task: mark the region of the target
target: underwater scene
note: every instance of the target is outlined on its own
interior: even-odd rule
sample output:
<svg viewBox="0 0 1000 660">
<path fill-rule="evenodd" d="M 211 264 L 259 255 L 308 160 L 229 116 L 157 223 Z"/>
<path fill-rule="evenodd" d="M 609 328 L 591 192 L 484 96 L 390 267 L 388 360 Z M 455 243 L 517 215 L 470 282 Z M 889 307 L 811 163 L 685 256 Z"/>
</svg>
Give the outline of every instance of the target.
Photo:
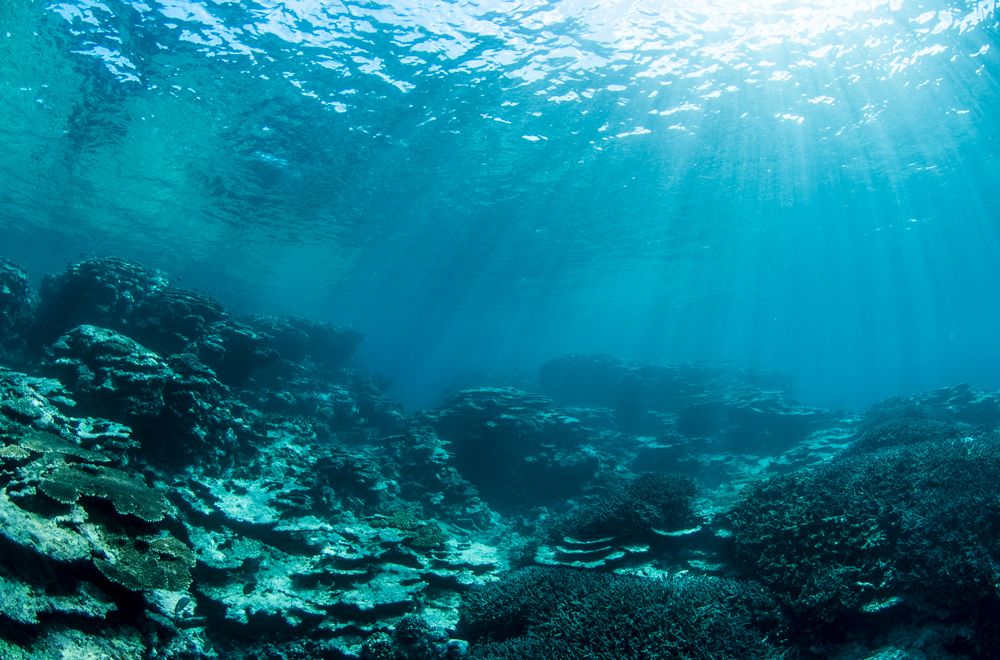
<svg viewBox="0 0 1000 660">
<path fill-rule="evenodd" d="M 989 660 L 1000 657 L 1000 18 L 995 0 L 0 0 L 0 660 Z"/>
</svg>

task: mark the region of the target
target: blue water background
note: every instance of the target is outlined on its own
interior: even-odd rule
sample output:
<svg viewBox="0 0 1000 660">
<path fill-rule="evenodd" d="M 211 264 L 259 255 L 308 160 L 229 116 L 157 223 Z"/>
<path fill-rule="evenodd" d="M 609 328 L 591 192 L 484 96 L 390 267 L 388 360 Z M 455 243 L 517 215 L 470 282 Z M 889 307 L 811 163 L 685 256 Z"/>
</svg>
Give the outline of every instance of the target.
<svg viewBox="0 0 1000 660">
<path fill-rule="evenodd" d="M 36 278 L 88 256 L 112 254 L 164 269 L 184 287 L 211 293 L 234 311 L 300 315 L 352 326 L 366 334 L 359 354 L 372 367 L 397 381 L 391 396 L 413 408 L 434 404 L 448 386 L 531 378 L 542 361 L 571 352 L 607 352 L 647 361 L 728 359 L 786 370 L 804 404 L 855 409 L 884 398 L 965 381 L 1000 388 L 1000 56 L 996 2 L 530 2 L 185 2 L 68 0 L 48 3 L 8 0 L 0 10 L 0 250 Z"/>
</svg>

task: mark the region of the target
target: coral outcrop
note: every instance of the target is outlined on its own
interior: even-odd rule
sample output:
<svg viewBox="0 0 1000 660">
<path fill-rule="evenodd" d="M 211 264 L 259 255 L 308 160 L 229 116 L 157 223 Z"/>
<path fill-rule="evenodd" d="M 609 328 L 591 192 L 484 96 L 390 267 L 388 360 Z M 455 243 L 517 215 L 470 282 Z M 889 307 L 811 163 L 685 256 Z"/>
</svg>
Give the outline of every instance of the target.
<svg viewBox="0 0 1000 660">
<path fill-rule="evenodd" d="M 432 426 L 454 453 L 456 469 L 476 487 L 493 506 L 509 512 L 530 503 L 554 503 L 578 492 L 583 484 L 592 479 L 601 467 L 599 455 L 588 447 L 588 434 L 578 419 L 552 406 L 551 401 L 545 397 L 511 388 L 481 388 L 463 391 L 438 410 L 425 413 L 419 422 Z"/>
<path fill-rule="evenodd" d="M 29 341 L 28 333 L 33 327 L 39 296 L 32 290 L 27 273 L 18 265 L 0 256 L 0 360 L 17 363 L 24 362 Z"/>
<path fill-rule="evenodd" d="M 800 635 L 864 625 L 864 619 L 877 620 L 888 610 L 912 618 L 930 617 L 992 629 L 992 614 L 1000 608 L 1000 505 L 995 487 L 1000 479 L 1000 434 L 983 430 L 959 437 L 939 433 L 939 426 L 925 426 L 907 429 L 905 441 L 891 446 L 871 446 L 870 431 L 862 436 L 865 451 L 850 452 L 815 470 L 778 477 L 750 489 L 731 512 L 736 557 L 759 579 L 776 592 Z M 912 437 L 921 430 L 927 432 L 921 442 Z"/>
</svg>

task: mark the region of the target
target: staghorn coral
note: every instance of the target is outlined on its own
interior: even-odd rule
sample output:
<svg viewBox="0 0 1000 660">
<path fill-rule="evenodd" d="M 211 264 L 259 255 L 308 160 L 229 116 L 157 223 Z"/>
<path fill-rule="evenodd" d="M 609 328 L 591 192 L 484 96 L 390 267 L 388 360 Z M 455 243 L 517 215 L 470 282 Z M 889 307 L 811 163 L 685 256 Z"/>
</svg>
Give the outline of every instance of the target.
<svg viewBox="0 0 1000 660">
<path fill-rule="evenodd" d="M 475 587 L 463 596 L 458 630 L 472 643 L 472 657 L 508 660 L 543 657 L 549 660 L 609 660 L 623 658 L 672 658 L 679 660 L 702 658 L 760 660 L 777 656 L 777 649 L 767 638 L 780 622 L 774 614 L 772 597 L 755 583 L 718 578 L 683 576 L 655 578 L 565 569 L 531 568 L 502 573 L 498 581 Z"/>
</svg>

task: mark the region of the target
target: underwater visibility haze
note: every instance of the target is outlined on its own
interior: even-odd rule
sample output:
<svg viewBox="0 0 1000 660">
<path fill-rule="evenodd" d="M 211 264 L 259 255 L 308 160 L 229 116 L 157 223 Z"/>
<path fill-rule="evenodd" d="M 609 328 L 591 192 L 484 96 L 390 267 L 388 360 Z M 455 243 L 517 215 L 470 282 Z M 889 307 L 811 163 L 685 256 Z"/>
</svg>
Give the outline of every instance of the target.
<svg viewBox="0 0 1000 660">
<path fill-rule="evenodd" d="M 993 0 L 977 2 L 451 2 L 126 2 L 9 0 L 0 10 L 2 124 L 0 211 L 4 253 L 36 278 L 89 256 L 118 255 L 166 271 L 238 310 L 304 316 L 354 327 L 366 336 L 359 355 L 397 383 L 393 396 L 413 409 L 439 402 L 443 390 L 469 371 L 531 376 L 543 361 L 572 352 L 603 352 L 652 361 L 720 359 L 780 369 L 792 375 L 799 398 L 812 405 L 857 409 L 883 398 L 961 382 L 1000 387 L 998 205 L 997 17 Z"/>
<path fill-rule="evenodd" d="M 1000 24 L 995 0 L 587 0 L 244 0 L 0 0 L 0 660 L 623 660 L 995 660 L 1000 641 Z"/>
</svg>

